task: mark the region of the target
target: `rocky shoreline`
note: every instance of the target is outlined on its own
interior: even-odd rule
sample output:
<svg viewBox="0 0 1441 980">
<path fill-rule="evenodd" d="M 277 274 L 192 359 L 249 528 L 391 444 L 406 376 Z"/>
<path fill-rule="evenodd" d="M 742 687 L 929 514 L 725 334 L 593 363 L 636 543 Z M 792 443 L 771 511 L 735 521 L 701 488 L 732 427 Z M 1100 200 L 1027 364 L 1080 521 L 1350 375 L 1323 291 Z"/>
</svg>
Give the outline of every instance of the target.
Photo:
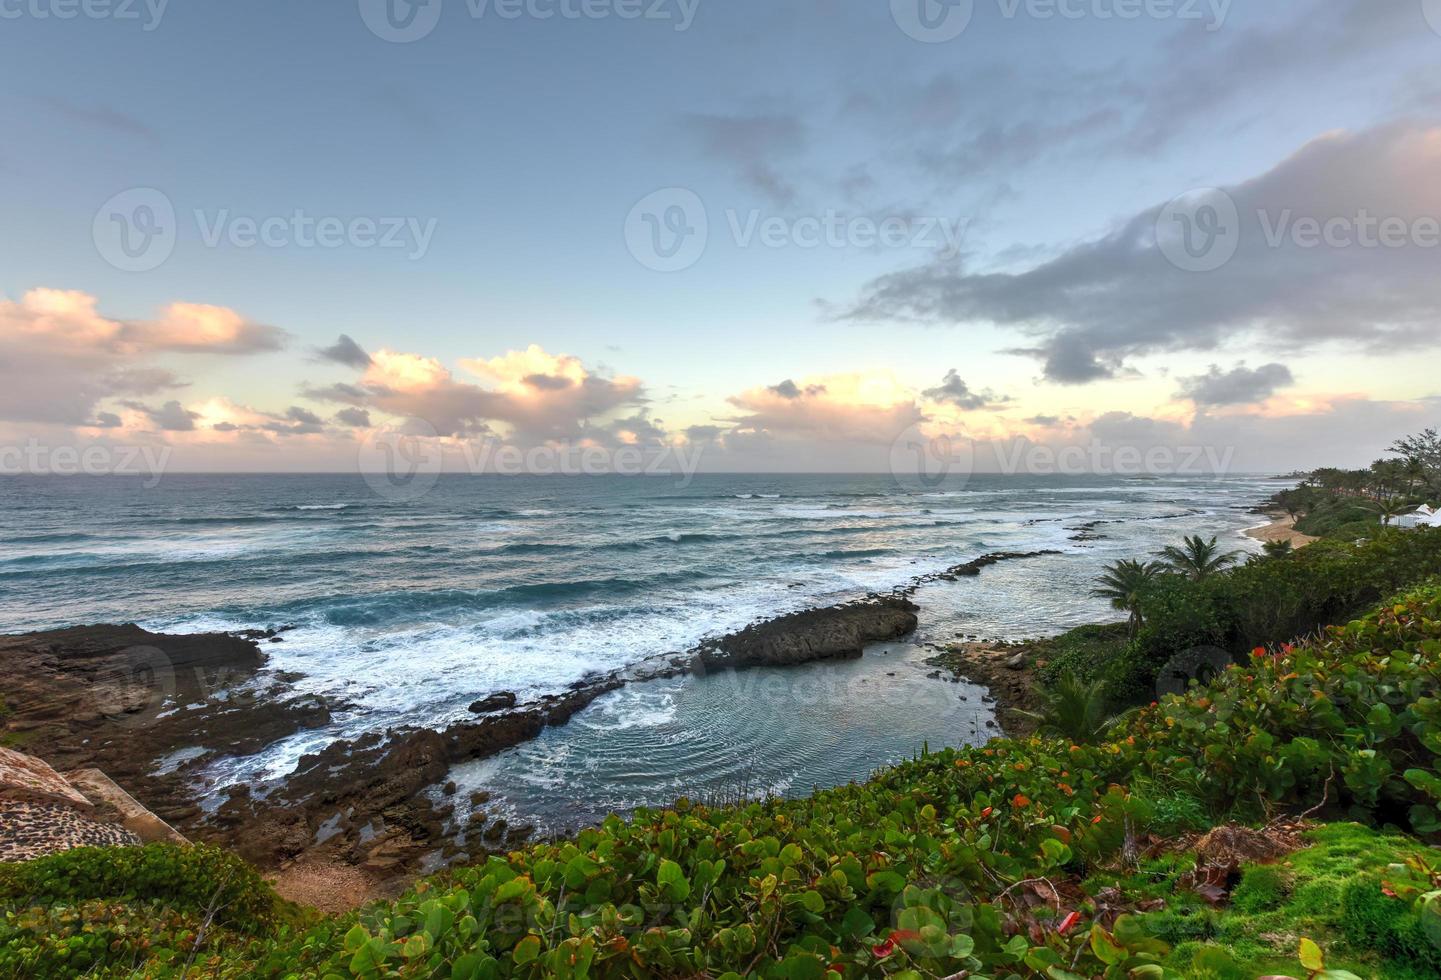
<svg viewBox="0 0 1441 980">
<path fill-rule="evenodd" d="M 575 682 L 566 692 L 520 703 L 511 692 L 496 692 L 470 706 L 475 716 L 443 728 L 398 728 L 338 741 L 301 758 L 292 772 L 269 783 L 228 787 L 218 805 L 202 806 L 196 791 L 198 775 L 219 758 L 250 756 L 286 737 L 331 725 L 333 713 L 355 706 L 295 691 L 296 676 L 270 671 L 264 645 L 284 642 L 285 627 L 232 634 L 165 635 L 128 625 L 96 625 L 0 637 L 0 658 L 12 678 L 1 713 L 5 742 L 62 768 L 98 767 L 192 840 L 224 844 L 266 870 L 343 868 L 367 898 L 384 893 L 422 868 L 463 857 L 472 860 L 522 842 L 532 829 L 485 813 L 486 794 L 474 794 L 465 825 L 459 827 L 447 774 L 453 765 L 499 753 L 566 722 L 601 696 L 632 682 L 718 671 L 797 666 L 830 658 L 859 657 L 868 644 L 902 638 L 916 629 L 918 608 L 910 598 L 922 585 L 971 577 L 997 562 L 1053 553 L 995 553 L 915 579 L 891 592 L 763 620 L 695 648 Z M 969 678 L 1005 690 L 1006 675 L 990 673 L 979 659 L 964 671 Z"/>
</svg>

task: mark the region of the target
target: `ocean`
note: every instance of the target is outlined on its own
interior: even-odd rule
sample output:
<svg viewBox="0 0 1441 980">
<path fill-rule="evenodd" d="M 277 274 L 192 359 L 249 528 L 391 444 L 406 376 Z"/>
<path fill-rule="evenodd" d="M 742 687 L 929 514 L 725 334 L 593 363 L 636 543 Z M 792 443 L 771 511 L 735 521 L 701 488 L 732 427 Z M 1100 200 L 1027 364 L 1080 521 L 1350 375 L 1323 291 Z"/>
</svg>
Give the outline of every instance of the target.
<svg viewBox="0 0 1441 980">
<path fill-rule="evenodd" d="M 975 476 L 925 489 L 899 487 L 890 476 L 701 475 L 684 484 L 672 477 L 518 477 L 447 475 L 414 501 L 380 497 L 360 476 L 169 475 L 152 487 L 124 477 L 0 477 L 0 633 L 96 622 L 136 622 L 156 632 L 192 632 L 288 626 L 283 642 L 264 645 L 273 671 L 296 675 L 295 689 L 346 700 L 331 726 L 288 738 L 251 757 L 223 760 L 208 769 L 202 791 L 281 778 L 301 755 L 336 739 L 405 724 L 438 727 L 467 717 L 471 701 L 505 690 L 524 700 L 731 631 L 763 618 L 887 589 L 989 552 L 1055 550 L 1062 554 L 996 564 L 974 579 L 929 584 L 916 593 L 922 623 L 914 638 L 875 647 L 859 660 L 714 677 L 652 681 L 606 695 L 562 728 L 454 772 L 461 790 L 485 789 L 517 818 L 559 828 L 638 806 L 741 790 L 798 793 L 859 778 L 927 747 L 981 741 L 994 733 L 981 689 L 930 678 L 925 645 L 968 635 L 1012 639 L 1052 634 L 1074 625 L 1119 616 L 1088 590 L 1105 562 L 1154 552 L 1190 533 L 1217 534 L 1232 549 L 1258 550 L 1241 532 L 1260 520 L 1248 511 L 1278 486 L 1262 476 L 1181 478 Z"/>
</svg>

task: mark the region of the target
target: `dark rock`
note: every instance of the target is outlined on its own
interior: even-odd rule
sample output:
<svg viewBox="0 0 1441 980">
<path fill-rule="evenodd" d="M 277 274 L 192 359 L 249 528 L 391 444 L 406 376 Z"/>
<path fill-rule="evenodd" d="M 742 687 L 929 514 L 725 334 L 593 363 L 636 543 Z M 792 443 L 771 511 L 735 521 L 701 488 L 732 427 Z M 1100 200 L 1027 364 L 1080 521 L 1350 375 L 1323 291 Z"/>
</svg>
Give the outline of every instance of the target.
<svg viewBox="0 0 1441 980">
<path fill-rule="evenodd" d="M 469 707 L 470 712 L 480 714 L 513 708 L 517 702 L 517 696 L 511 692 L 497 692 L 474 702 Z"/>
<path fill-rule="evenodd" d="M 787 666 L 836 657 L 860 656 L 866 643 L 897 639 L 913 631 L 917 624 L 917 607 L 904 597 L 890 596 L 865 600 L 791 614 L 753 624 L 739 631 L 702 645 L 697 651 L 700 663 L 706 670 L 761 666 Z"/>
</svg>

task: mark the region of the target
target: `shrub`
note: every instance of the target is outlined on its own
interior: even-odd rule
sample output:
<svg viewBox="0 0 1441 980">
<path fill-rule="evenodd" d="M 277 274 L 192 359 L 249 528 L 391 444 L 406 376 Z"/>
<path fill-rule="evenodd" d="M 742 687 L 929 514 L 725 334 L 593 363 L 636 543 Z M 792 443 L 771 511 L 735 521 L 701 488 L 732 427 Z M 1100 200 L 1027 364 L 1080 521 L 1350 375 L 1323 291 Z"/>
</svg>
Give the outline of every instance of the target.
<svg viewBox="0 0 1441 980">
<path fill-rule="evenodd" d="M 78 848 L 17 864 L 0 865 L 0 907 L 16 909 L 32 906 L 78 903 L 93 900 L 160 903 L 175 911 L 203 914 L 212 907 L 218 908 L 217 923 L 246 933 L 265 934 L 295 911 L 281 900 L 254 868 L 236 855 L 213 847 L 152 844 L 142 847 L 108 848 Z"/>
</svg>

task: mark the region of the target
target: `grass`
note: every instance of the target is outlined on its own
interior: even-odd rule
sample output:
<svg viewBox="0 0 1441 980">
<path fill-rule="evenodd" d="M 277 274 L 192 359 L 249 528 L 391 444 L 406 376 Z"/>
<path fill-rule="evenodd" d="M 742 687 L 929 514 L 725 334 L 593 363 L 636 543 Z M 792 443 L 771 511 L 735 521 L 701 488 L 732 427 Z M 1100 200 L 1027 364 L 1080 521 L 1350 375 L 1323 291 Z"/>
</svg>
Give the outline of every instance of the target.
<svg viewBox="0 0 1441 980">
<path fill-rule="evenodd" d="M 1226 908 L 1214 909 L 1198 895 L 1178 886 L 1178 879 L 1194 865 L 1190 854 L 1172 854 L 1144 862 L 1128 876 L 1097 875 L 1085 883 L 1088 893 L 1115 886 L 1130 900 L 1165 899 L 1166 908 L 1143 915 L 1147 930 L 1173 947 L 1165 965 L 1194 980 L 1252 980 L 1260 975 L 1295 975 L 1300 938 L 1310 938 L 1327 950 L 1327 967 L 1381 980 L 1414 980 L 1441 975 L 1441 949 L 1425 940 L 1405 903 L 1384 896 L 1380 883 L 1385 868 L 1426 850 L 1417 840 L 1351 823 L 1333 823 L 1307 833 L 1308 846 L 1276 864 L 1246 866 Z"/>
</svg>

